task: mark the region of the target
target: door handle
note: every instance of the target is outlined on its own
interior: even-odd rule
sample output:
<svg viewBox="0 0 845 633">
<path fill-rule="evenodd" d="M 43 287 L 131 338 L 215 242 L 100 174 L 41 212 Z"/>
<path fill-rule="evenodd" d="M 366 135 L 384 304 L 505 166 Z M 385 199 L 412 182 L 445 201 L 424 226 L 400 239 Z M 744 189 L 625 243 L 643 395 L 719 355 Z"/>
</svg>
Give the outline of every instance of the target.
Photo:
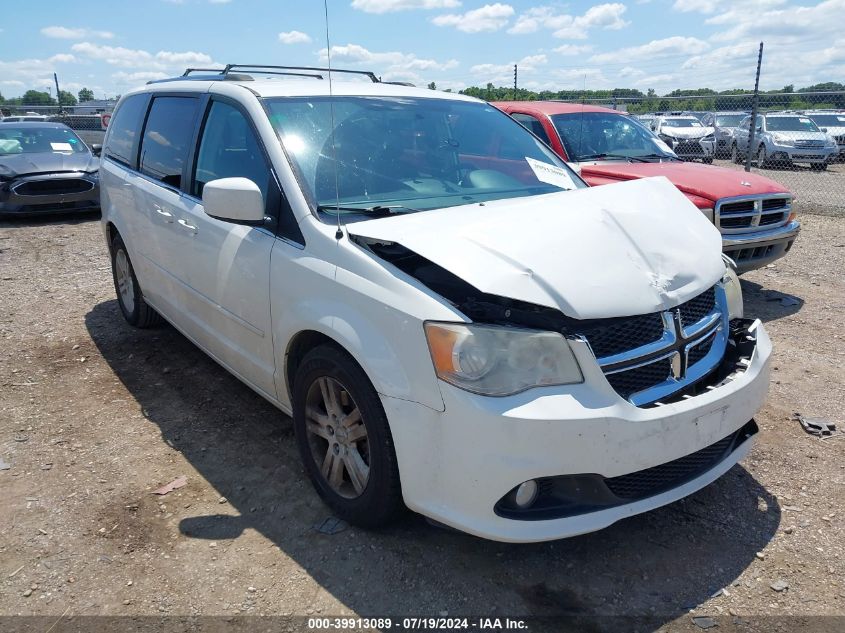
<svg viewBox="0 0 845 633">
<path fill-rule="evenodd" d="M 197 227 L 194 225 L 190 224 L 187 220 L 183 219 L 179 219 L 178 222 L 179 224 L 190 231 L 195 232 L 197 231 Z"/>
<path fill-rule="evenodd" d="M 167 211 L 164 210 L 159 207 L 155 207 L 155 209 L 156 213 L 164 217 L 166 222 L 171 223 L 173 222 L 173 218 L 172 214 Z"/>
</svg>

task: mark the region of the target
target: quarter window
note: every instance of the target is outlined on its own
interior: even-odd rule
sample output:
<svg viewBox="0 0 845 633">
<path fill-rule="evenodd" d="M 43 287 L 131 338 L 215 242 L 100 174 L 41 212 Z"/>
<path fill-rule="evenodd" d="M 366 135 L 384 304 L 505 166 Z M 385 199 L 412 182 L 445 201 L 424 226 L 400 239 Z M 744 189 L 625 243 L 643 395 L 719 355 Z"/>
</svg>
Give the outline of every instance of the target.
<svg viewBox="0 0 845 633">
<path fill-rule="evenodd" d="M 540 120 L 531 115 L 519 113 L 514 113 L 511 116 L 548 145 L 552 145 L 549 137 Z"/>
<path fill-rule="evenodd" d="M 156 97 L 153 102 L 145 129 L 142 143 L 140 168 L 141 172 L 176 188 L 181 188 L 183 168 L 187 159 L 197 113 L 197 99 L 189 97 Z"/>
<path fill-rule="evenodd" d="M 192 194 L 201 198 L 204 185 L 209 181 L 221 178 L 236 177 L 246 178 L 257 184 L 266 202 L 270 175 L 270 170 L 262 152 L 261 147 L 249 122 L 240 110 L 224 102 L 214 101 L 205 124 L 199 149 Z"/>
<path fill-rule="evenodd" d="M 108 138 L 104 151 L 104 155 L 126 166 L 134 168 L 135 164 L 137 145 L 147 102 L 147 94 L 138 94 L 126 98 L 117 110 L 109 124 Z"/>
</svg>

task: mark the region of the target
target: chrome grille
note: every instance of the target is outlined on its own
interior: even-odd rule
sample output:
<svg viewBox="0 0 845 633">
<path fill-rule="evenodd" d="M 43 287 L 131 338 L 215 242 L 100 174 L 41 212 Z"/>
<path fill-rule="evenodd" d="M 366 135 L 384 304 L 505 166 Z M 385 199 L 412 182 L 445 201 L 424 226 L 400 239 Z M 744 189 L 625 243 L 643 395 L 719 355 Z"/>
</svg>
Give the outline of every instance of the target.
<svg viewBox="0 0 845 633">
<path fill-rule="evenodd" d="M 650 404 L 696 382 L 712 370 L 722 358 L 727 342 L 727 315 L 726 300 L 721 285 L 717 285 L 686 302 L 668 311 L 601 322 L 583 330 L 580 334 L 589 344 L 611 387 L 623 398 L 638 406 Z"/>
<path fill-rule="evenodd" d="M 774 228 L 786 223 L 791 212 L 791 194 L 760 194 L 731 198 L 727 198 L 717 201 L 714 212 L 714 220 L 717 228 L 724 234 L 743 233 L 761 230 L 758 227 Z"/>
</svg>

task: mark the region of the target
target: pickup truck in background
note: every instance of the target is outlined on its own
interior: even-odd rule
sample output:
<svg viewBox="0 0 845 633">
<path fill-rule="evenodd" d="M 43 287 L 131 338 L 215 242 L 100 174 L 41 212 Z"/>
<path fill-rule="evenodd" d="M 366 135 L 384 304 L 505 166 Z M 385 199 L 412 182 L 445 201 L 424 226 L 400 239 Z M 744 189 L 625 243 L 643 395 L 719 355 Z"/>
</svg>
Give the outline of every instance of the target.
<svg viewBox="0 0 845 633">
<path fill-rule="evenodd" d="M 544 101 L 498 102 L 492 104 L 521 123 L 552 148 L 560 157 L 580 169 L 581 176 L 592 186 L 656 176 L 665 176 L 697 206 L 722 234 L 723 252 L 735 261 L 740 273 L 762 267 L 783 256 L 791 249 L 800 230 L 794 206 L 794 196 L 783 185 L 760 175 L 715 166 L 684 162 L 656 135 L 632 117 L 618 111 L 597 106 Z"/>
</svg>

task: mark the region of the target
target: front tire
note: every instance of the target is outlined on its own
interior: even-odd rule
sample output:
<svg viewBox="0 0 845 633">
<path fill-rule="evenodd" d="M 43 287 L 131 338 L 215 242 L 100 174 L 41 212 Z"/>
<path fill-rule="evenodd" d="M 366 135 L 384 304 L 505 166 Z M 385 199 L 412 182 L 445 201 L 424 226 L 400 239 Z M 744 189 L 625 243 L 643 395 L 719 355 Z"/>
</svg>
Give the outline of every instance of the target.
<svg viewBox="0 0 845 633">
<path fill-rule="evenodd" d="M 765 145 L 760 145 L 758 149 L 757 156 L 757 164 L 758 168 L 762 168 L 768 165 L 768 159 L 766 150 Z"/>
<path fill-rule="evenodd" d="M 705 164 L 712 164 L 714 160 L 714 158 L 712 157 L 706 157 L 702 159 L 702 162 Z"/>
<path fill-rule="evenodd" d="M 828 166 L 827 162 L 823 163 L 817 163 L 811 164 L 811 169 L 814 171 L 823 171 L 827 170 Z"/>
<path fill-rule="evenodd" d="M 112 242 L 111 257 L 114 284 L 119 306 L 126 321 L 132 326 L 143 329 L 159 325 L 162 321 L 161 316 L 145 302 L 141 288 L 135 275 L 134 270 L 125 245 L 120 235 L 116 235 Z"/>
<path fill-rule="evenodd" d="M 322 345 L 308 353 L 297 368 L 293 388 L 293 422 L 299 450 L 307 473 L 318 494 L 336 515 L 354 525 L 368 528 L 383 527 L 397 517 L 403 507 L 398 467 L 390 428 L 379 397 L 363 370 L 349 355 L 332 345 Z"/>
</svg>

